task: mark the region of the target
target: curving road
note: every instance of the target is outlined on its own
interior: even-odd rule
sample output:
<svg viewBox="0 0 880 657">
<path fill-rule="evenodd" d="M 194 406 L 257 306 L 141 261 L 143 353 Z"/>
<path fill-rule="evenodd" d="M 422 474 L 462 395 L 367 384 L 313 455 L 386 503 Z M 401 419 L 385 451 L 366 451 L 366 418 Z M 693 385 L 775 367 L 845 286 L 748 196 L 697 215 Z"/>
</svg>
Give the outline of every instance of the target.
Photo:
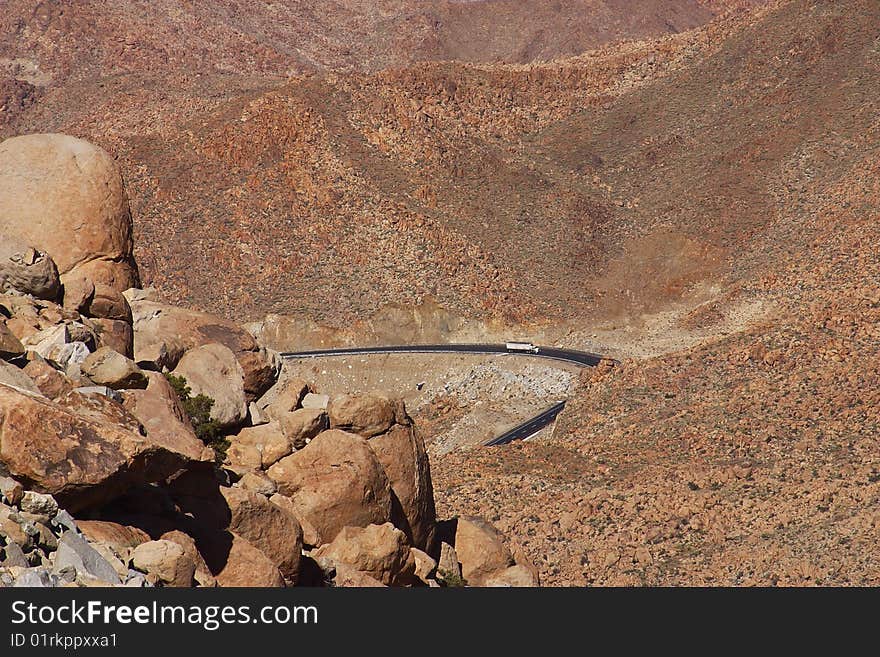
<svg viewBox="0 0 880 657">
<path fill-rule="evenodd" d="M 511 354 L 564 361 L 583 366 L 594 366 L 606 358 L 600 355 L 588 352 L 551 347 L 536 346 L 533 352 L 511 349 L 505 344 L 426 344 L 422 345 L 402 345 L 363 347 L 354 347 L 281 353 L 282 358 L 298 358 L 385 353 L 446 353 Z"/>
<path fill-rule="evenodd" d="M 399 345 L 364 347 L 353 347 L 293 352 L 282 352 L 280 356 L 286 358 L 308 358 L 370 354 L 405 353 L 460 353 L 483 354 L 505 354 L 548 359 L 567 362 L 581 366 L 596 366 L 603 360 L 612 360 L 594 353 L 552 347 L 534 346 L 529 350 L 509 346 L 516 343 L 504 344 L 445 344 Z M 485 443 L 486 446 L 495 446 L 530 437 L 554 421 L 565 405 L 566 401 L 560 401 L 517 426 Z"/>
</svg>

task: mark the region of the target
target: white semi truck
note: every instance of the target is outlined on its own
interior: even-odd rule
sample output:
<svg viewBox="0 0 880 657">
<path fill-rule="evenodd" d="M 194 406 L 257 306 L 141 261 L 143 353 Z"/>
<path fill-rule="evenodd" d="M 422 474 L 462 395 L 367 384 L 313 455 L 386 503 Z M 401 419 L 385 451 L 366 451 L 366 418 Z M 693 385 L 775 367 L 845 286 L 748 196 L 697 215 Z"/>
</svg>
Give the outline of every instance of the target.
<svg viewBox="0 0 880 657">
<path fill-rule="evenodd" d="M 539 350 L 534 344 L 526 342 L 506 342 L 505 346 L 508 352 L 532 353 L 537 354 Z"/>
</svg>

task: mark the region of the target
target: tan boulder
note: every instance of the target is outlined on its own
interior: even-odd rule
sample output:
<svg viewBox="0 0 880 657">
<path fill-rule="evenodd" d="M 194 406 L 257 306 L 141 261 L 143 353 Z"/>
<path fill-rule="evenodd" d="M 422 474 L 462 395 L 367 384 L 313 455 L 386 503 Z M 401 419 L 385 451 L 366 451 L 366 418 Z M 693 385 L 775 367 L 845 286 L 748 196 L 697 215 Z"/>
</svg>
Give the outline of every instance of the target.
<svg viewBox="0 0 880 657">
<path fill-rule="evenodd" d="M 333 580 L 334 586 L 338 588 L 370 588 L 377 587 L 386 588 L 385 584 L 369 574 L 361 571 L 345 563 L 334 564 L 335 573 Z"/>
<path fill-rule="evenodd" d="M 329 395 L 323 394 L 307 393 L 303 398 L 301 402 L 302 408 L 312 409 L 327 410 L 330 400 Z"/>
<path fill-rule="evenodd" d="M 247 416 L 247 402 L 243 384 L 243 372 L 233 352 L 223 344 L 211 343 L 189 350 L 181 359 L 174 371 L 175 375 L 184 377 L 194 396 L 202 393 L 215 401 L 211 409 L 211 418 L 224 428 L 239 426 Z"/>
<path fill-rule="evenodd" d="M 85 313 L 89 317 L 122 321 L 131 324 L 132 320 L 132 313 L 127 300 L 122 292 L 102 283 L 98 283 L 94 285 L 95 290 L 91 301 Z"/>
<path fill-rule="evenodd" d="M 63 288 L 63 307 L 68 310 L 80 312 L 85 312 L 89 307 L 95 295 L 95 286 L 91 279 L 75 274 L 67 274 L 61 277 L 61 281 Z"/>
<path fill-rule="evenodd" d="M 109 546 L 119 556 L 127 555 L 130 551 L 138 546 L 151 540 L 149 535 L 138 528 L 109 521 L 93 520 L 78 520 L 77 526 L 90 543 Z"/>
<path fill-rule="evenodd" d="M 279 367 L 270 354 L 264 350 L 258 351 L 242 351 L 236 355 L 244 374 L 244 389 L 249 402 L 257 399 L 275 384 L 279 371 Z"/>
<path fill-rule="evenodd" d="M 390 523 L 380 525 L 372 524 L 366 527 L 344 527 L 330 543 L 322 546 L 312 553 L 316 560 L 327 559 L 335 563 L 347 564 L 362 572 L 366 573 L 387 585 L 402 585 L 412 583 L 415 571 L 415 562 L 404 534 Z"/>
<path fill-rule="evenodd" d="M 23 369 L 24 373 L 28 375 L 43 395 L 51 399 L 54 399 L 73 390 L 73 385 L 63 374 L 53 367 L 44 359 L 38 357 L 29 361 Z"/>
<path fill-rule="evenodd" d="M 13 235 L 0 233 L 0 293 L 11 291 L 23 294 L 29 294 L 40 299 L 56 300 L 61 289 L 58 272 L 55 263 L 49 255 L 34 248 L 23 240 Z"/>
<path fill-rule="evenodd" d="M 254 400 L 275 381 L 278 371 L 276 360 L 266 350 L 261 350 L 251 334 L 235 323 L 207 313 L 178 307 L 152 300 L 150 296 L 143 298 L 128 291 L 132 313 L 134 336 L 134 359 L 138 361 L 159 350 L 164 342 L 167 352 L 186 351 L 202 346 L 215 343 L 224 345 L 234 353 L 241 369 L 242 385 L 248 401 Z"/>
<path fill-rule="evenodd" d="M 284 579 L 280 571 L 270 559 L 260 550 L 242 537 L 232 533 L 228 545 L 219 546 L 215 540 L 212 546 L 215 552 L 221 550 L 222 554 L 213 557 L 221 562 L 221 568 L 215 572 L 215 578 L 220 587 L 284 587 Z"/>
<path fill-rule="evenodd" d="M 231 514 L 228 529 L 243 538 L 263 552 L 277 567 L 287 580 L 296 583 L 299 574 L 302 545 L 302 531 L 295 517 L 287 511 L 273 504 L 262 495 L 239 488 L 230 488 L 222 487 L 220 491 L 227 503 Z"/>
<path fill-rule="evenodd" d="M 61 134 L 31 134 L 8 139 L 0 143 L 0 233 L 15 235 L 52 257 L 61 275 L 75 271 L 97 283 L 109 285 L 120 291 L 138 285 L 138 272 L 132 256 L 132 221 L 120 171 L 113 158 L 100 148 L 80 139 Z"/>
<path fill-rule="evenodd" d="M 424 443 L 414 426 L 406 426 L 397 424 L 388 432 L 370 439 L 368 443 L 382 465 L 390 482 L 391 487 L 400 505 L 393 519 L 394 523 L 406 533 L 412 545 L 427 551 L 432 551 L 436 522 L 436 515 L 432 482 L 428 457 Z"/>
<path fill-rule="evenodd" d="M 309 393 L 310 389 L 307 383 L 300 379 L 289 379 L 283 383 L 280 383 L 258 400 L 257 407 L 265 417 L 277 420 L 283 415 L 299 408 L 304 397 Z"/>
<path fill-rule="evenodd" d="M 136 345 L 165 340 L 172 337 L 178 339 L 185 350 L 213 343 L 222 344 L 235 353 L 257 351 L 259 347 L 253 337 L 245 330 L 233 322 L 208 313 L 175 306 L 145 298 L 141 299 L 129 293 L 127 297 L 132 311 Z"/>
<path fill-rule="evenodd" d="M 289 412 L 280 415 L 280 429 L 286 439 L 294 449 L 302 449 L 312 439 L 320 433 L 328 428 L 328 418 L 326 413 L 319 409 L 306 409 L 302 408 Z"/>
<path fill-rule="evenodd" d="M 307 547 L 317 547 L 320 543 L 320 537 L 317 530 L 308 519 L 301 515 L 297 507 L 289 497 L 276 492 L 269 497 L 269 501 L 287 511 L 295 517 L 299 523 L 303 533 L 303 545 Z"/>
<path fill-rule="evenodd" d="M 246 459 L 248 464 L 253 463 L 250 450 L 239 451 L 238 446 L 249 446 L 255 448 L 260 453 L 260 460 L 257 468 L 268 468 L 282 458 L 290 454 L 292 450 L 290 442 L 282 433 L 280 424 L 276 422 L 241 429 L 238 434 L 229 438 L 230 446 L 236 446 L 235 454 L 246 454 Z M 242 466 L 246 464 L 239 461 Z"/>
<path fill-rule="evenodd" d="M 120 320 L 93 318 L 90 323 L 95 327 L 95 331 L 98 339 L 99 345 L 109 347 L 129 358 L 133 357 L 133 333 L 130 323 Z"/>
<path fill-rule="evenodd" d="M 277 485 L 264 472 L 257 470 L 251 470 L 244 473 L 235 485 L 245 490 L 268 497 L 276 493 L 277 489 Z"/>
<path fill-rule="evenodd" d="M 255 470 L 260 470 L 262 462 L 262 455 L 259 449 L 253 445 L 238 442 L 230 445 L 226 451 L 226 461 L 231 467 Z"/>
<path fill-rule="evenodd" d="M 25 353 L 25 349 L 20 340 L 7 325 L 6 321 L 0 321 L 0 359 L 8 359 L 17 357 Z"/>
<path fill-rule="evenodd" d="M 421 581 L 427 584 L 434 576 L 436 572 L 438 564 L 431 556 L 415 547 L 411 547 L 410 550 L 412 554 L 415 566 L 414 575 Z"/>
<path fill-rule="evenodd" d="M 133 566 L 164 585 L 171 587 L 192 587 L 196 565 L 192 555 L 187 553 L 182 546 L 175 542 L 168 540 L 157 540 L 140 544 L 131 552 L 131 561 Z"/>
<path fill-rule="evenodd" d="M 539 580 L 535 575 L 528 567 L 521 565 L 514 565 L 489 576 L 484 579 L 483 586 L 490 587 L 536 587 L 540 586 Z"/>
<path fill-rule="evenodd" d="M 463 578 L 472 586 L 482 586 L 487 578 L 513 565 L 513 558 L 504 541 L 503 535 L 488 521 L 477 517 L 462 517 L 457 520 L 455 540 L 455 551 L 461 565 Z"/>
<path fill-rule="evenodd" d="M 385 472 L 364 438 L 335 429 L 320 434 L 305 447 L 275 464 L 268 471 L 269 476 L 277 483 L 280 493 L 290 498 L 297 510 L 296 515 L 312 525 L 318 535 L 317 544 L 330 542 L 344 526 L 363 527 L 369 524 L 381 524 L 391 520 L 391 491 Z"/>
<path fill-rule="evenodd" d="M 155 443 L 141 432 L 139 423 L 120 405 L 100 395 L 67 394 L 54 401 L 0 385 L 0 470 L 19 480 L 27 489 L 53 494 L 62 506 L 72 512 L 104 503 L 137 484 L 162 480 L 192 463 L 192 455 Z"/>
<path fill-rule="evenodd" d="M 199 586 L 204 587 L 217 587 L 217 582 L 198 549 L 195 540 L 185 533 L 179 530 L 172 530 L 161 535 L 161 539 L 173 542 L 179 545 L 187 556 L 192 560 L 195 566 L 194 573 L 194 579 Z"/>
<path fill-rule="evenodd" d="M 338 429 L 370 437 L 380 434 L 388 430 L 394 422 L 395 414 L 395 405 L 389 398 L 376 394 L 365 394 L 355 395 L 344 394 L 332 396 L 327 409 L 331 428 Z"/>
<path fill-rule="evenodd" d="M 81 371 L 97 385 L 104 385 L 116 390 L 140 388 L 146 388 L 149 382 L 145 374 L 134 362 L 118 352 L 108 347 L 102 347 L 88 356 L 81 364 Z"/>
<path fill-rule="evenodd" d="M 0 384 L 7 385 L 39 395 L 43 394 L 34 381 L 29 377 L 27 373 L 15 366 L 0 359 Z"/>
<path fill-rule="evenodd" d="M 148 381 L 147 389 L 127 390 L 124 394 L 123 406 L 143 425 L 149 439 L 155 444 L 189 456 L 194 461 L 213 462 L 214 456 L 213 450 L 203 444 L 196 435 L 191 422 L 184 410 L 174 390 L 164 375 L 157 372 L 143 372 Z"/>
<path fill-rule="evenodd" d="M 445 542 L 441 542 L 440 551 L 440 555 L 437 566 L 436 575 L 437 579 L 444 582 L 448 586 L 458 586 L 464 583 L 462 575 L 461 565 L 454 547 Z"/>
</svg>

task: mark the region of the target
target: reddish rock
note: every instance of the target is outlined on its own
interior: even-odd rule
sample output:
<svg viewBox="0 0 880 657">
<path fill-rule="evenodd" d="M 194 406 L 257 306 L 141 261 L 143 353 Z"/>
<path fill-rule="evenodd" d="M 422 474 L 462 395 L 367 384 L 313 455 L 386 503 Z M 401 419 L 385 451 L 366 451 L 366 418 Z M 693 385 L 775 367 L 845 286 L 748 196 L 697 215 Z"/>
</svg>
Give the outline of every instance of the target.
<svg viewBox="0 0 880 657">
<path fill-rule="evenodd" d="M 390 520 L 392 511 L 390 486 L 384 470 L 363 437 L 337 430 L 330 430 L 320 434 L 304 448 L 281 460 L 269 469 L 268 474 L 277 483 L 279 492 L 290 498 L 297 511 L 296 515 L 315 528 L 319 544 L 331 541 L 344 526 L 363 527 L 369 524 L 381 524 Z"/>
<path fill-rule="evenodd" d="M 388 478 L 395 497 L 400 506 L 396 511 L 393 520 L 396 525 L 405 532 L 412 545 L 427 551 L 432 552 L 436 520 L 433 486 L 431 478 L 429 462 L 424 443 L 414 426 L 395 425 L 395 427 L 384 434 L 370 439 L 368 443 L 382 465 Z"/>
</svg>

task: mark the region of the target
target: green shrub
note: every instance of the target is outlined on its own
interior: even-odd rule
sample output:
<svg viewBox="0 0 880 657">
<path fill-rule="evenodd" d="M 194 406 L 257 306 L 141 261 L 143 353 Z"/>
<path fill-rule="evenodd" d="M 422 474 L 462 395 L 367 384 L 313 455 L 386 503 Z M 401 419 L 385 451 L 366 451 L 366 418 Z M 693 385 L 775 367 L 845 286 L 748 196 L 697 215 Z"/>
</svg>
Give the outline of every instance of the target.
<svg viewBox="0 0 880 657">
<path fill-rule="evenodd" d="M 223 435 L 217 422 L 209 416 L 214 403 L 214 399 L 202 394 L 192 396 L 192 392 L 187 383 L 185 377 L 179 376 L 169 373 L 165 373 L 165 377 L 175 392 L 190 420 L 197 436 L 205 444 L 215 450 L 217 463 L 222 463 L 226 457 L 226 451 L 229 446 L 229 442 Z"/>
<path fill-rule="evenodd" d="M 467 587 L 467 581 L 460 575 L 456 573 L 452 573 L 445 570 L 439 570 L 437 578 L 443 586 L 452 588 L 463 587 Z"/>
</svg>

